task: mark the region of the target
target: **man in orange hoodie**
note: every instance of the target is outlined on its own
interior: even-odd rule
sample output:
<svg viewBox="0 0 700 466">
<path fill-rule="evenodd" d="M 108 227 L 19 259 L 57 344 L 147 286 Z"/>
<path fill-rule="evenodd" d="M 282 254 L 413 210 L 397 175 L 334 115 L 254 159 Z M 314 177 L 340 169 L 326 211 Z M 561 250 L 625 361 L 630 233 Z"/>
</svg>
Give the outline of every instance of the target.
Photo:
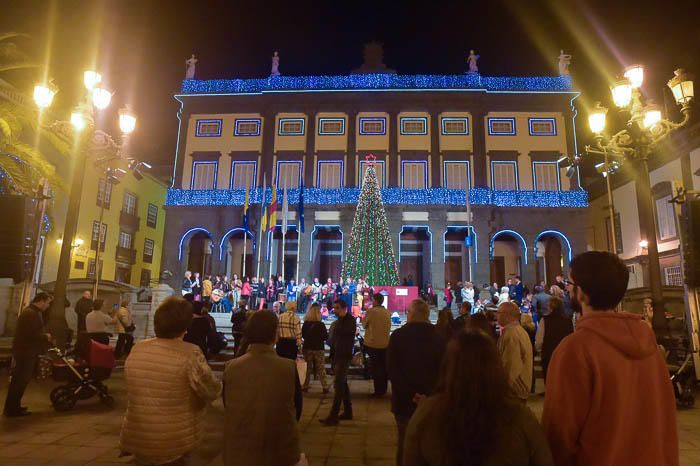
<svg viewBox="0 0 700 466">
<path fill-rule="evenodd" d="M 577 256 L 570 264 L 570 279 L 566 282 L 573 309 L 583 313 L 576 326 L 575 332 L 564 339 L 553 354 L 548 371 L 543 417 L 543 423 L 556 466 L 679 466 L 679 452 L 675 401 L 666 365 L 657 347 L 653 332 L 638 315 L 614 311 L 627 290 L 628 272 L 624 264 L 617 256 L 607 252 L 591 251 Z"/>
</svg>

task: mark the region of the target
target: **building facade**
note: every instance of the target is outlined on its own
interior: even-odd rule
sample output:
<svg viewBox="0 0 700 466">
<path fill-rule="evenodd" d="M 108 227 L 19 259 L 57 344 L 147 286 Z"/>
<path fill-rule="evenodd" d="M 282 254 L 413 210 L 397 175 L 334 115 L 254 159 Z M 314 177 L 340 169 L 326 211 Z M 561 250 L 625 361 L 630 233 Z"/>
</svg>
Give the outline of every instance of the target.
<svg viewBox="0 0 700 466">
<path fill-rule="evenodd" d="M 576 91 L 572 90 L 569 77 L 485 77 L 475 73 L 455 76 L 410 76 L 379 74 L 206 81 L 188 80 L 175 98 L 180 104 L 178 137 L 173 182 L 165 203 L 168 214 L 165 234 L 163 267 L 179 279 L 185 271 L 224 275 L 243 274 L 267 276 L 283 272 L 285 277 L 338 278 L 369 153 L 376 156 L 377 172 L 401 277 L 420 285 L 430 282 L 438 289 L 448 281 L 470 280 L 480 285 L 521 275 L 526 283 L 549 280 L 566 269 L 572 254 L 585 249 L 586 193 L 580 186 L 578 176 L 569 179 L 557 160 L 577 152 L 574 125 Z M 269 201 L 271 184 L 277 185 L 280 210 L 283 187 L 288 189 L 290 209 L 283 249 L 280 212 L 274 230 L 260 233 L 260 202 L 264 194 Z M 242 228 L 242 208 L 246 184 L 252 187 L 249 232 Z M 302 184 L 305 204 L 305 232 L 299 234 L 296 209 Z M 466 189 L 469 193 L 473 221 L 467 218 Z"/>
</svg>

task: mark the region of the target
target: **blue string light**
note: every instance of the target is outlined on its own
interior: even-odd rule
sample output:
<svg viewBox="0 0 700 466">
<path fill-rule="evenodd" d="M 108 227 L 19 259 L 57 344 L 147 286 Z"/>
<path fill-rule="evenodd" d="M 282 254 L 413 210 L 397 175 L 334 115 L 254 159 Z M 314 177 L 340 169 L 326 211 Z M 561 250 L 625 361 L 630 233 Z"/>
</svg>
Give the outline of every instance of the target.
<svg viewBox="0 0 700 466">
<path fill-rule="evenodd" d="M 567 191 L 500 191 L 483 188 L 472 188 L 469 195 L 471 205 L 488 205 L 500 207 L 581 208 L 588 206 L 588 192 L 583 190 Z M 466 206 L 464 190 L 459 189 L 433 188 L 421 190 L 402 189 L 394 187 L 381 189 L 384 205 L 435 205 Z M 219 190 L 198 190 L 168 189 L 166 200 L 166 206 L 242 206 L 244 202 L 245 189 Z M 357 204 L 360 192 L 359 188 L 330 189 L 304 187 L 304 204 L 324 205 Z M 262 195 L 262 187 L 251 190 L 249 204 L 260 204 Z M 298 204 L 299 188 L 288 189 L 289 204 Z M 271 189 L 267 188 L 265 195 L 269 204 L 271 197 Z"/>
<path fill-rule="evenodd" d="M 572 91 L 571 76 L 521 77 L 488 77 L 473 73 L 458 75 L 416 75 L 372 74 L 333 76 L 284 76 L 272 78 L 254 79 L 186 80 L 182 81 L 182 94 L 242 94 L 289 91 L 315 91 L 376 90 L 413 90 L 417 89 L 430 90 L 478 90 L 494 92 L 555 92 Z"/>
</svg>

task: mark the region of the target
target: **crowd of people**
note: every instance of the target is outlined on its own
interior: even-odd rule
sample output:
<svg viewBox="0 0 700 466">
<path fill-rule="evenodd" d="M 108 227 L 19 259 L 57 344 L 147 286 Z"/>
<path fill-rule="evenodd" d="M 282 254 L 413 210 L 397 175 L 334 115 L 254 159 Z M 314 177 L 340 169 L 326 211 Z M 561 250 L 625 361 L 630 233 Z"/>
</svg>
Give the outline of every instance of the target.
<svg viewBox="0 0 700 466">
<path fill-rule="evenodd" d="M 333 402 L 321 423 L 329 427 L 354 417 L 348 374 L 359 326 L 363 326 L 375 396 L 386 396 L 391 385 L 391 407 L 398 431 L 397 466 L 528 465 L 584 465 L 607 466 L 626 464 L 649 466 L 680 464 L 674 395 L 664 360 L 653 332 L 639 315 L 616 311 L 627 289 L 627 267 L 617 256 L 606 252 L 586 252 L 571 260 L 569 278 L 554 286 L 563 292 L 536 289 L 531 298 L 517 278 L 515 297 L 508 288 L 490 296 L 495 311 L 485 306 L 474 311 L 480 297 L 461 301 L 458 318 L 453 318 L 449 308 L 441 309 L 437 325 L 430 321 L 430 305 L 421 298 L 410 302 L 406 324 L 391 332 L 391 316 L 380 293 L 371 296 L 372 304 L 362 319 L 354 317 L 345 300 L 336 298 L 331 307 L 336 319 L 329 329 L 321 322 L 321 303 L 311 301 L 302 320 L 297 313 L 297 301 L 288 301 L 285 310 L 236 310 L 245 313 L 234 358 L 226 363 L 222 383 L 214 375 L 200 347 L 187 342 L 199 309 L 206 309 L 206 304 L 193 293 L 166 299 L 156 311 L 154 321 L 155 338 L 136 343 L 125 363 L 128 403 L 119 447 L 145 464 L 183 465 L 197 444 L 202 428 L 202 415 L 208 404 L 222 395 L 225 407 L 224 465 L 258 466 L 304 464 L 298 423 L 302 411 L 303 392 L 310 389 L 309 373 L 317 375 L 324 393 L 331 389 L 323 374 L 325 345 L 329 346 L 333 375 Z M 542 422 L 527 407 L 533 384 L 533 345 L 542 348 L 547 374 Z M 27 341 L 44 342 L 47 336 L 41 333 L 41 316 L 51 299 L 38 295 L 31 307 L 19 317 L 18 329 Z M 5 410 L 20 412 L 17 396 L 23 379 L 12 385 Z M 16 353 L 26 368 L 34 354 L 16 340 Z M 300 380 L 298 354 L 305 354 L 310 371 Z"/>
</svg>

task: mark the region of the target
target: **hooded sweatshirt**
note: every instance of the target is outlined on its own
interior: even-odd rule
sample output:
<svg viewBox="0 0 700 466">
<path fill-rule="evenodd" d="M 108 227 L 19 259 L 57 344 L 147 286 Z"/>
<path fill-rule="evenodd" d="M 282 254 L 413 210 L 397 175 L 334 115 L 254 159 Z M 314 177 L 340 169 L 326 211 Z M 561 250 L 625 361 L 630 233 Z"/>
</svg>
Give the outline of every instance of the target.
<svg viewBox="0 0 700 466">
<path fill-rule="evenodd" d="M 647 466 L 678 466 L 679 458 L 675 400 L 666 365 L 658 349 L 652 330 L 635 314 L 591 311 L 585 314 L 578 322 L 574 333 L 564 339 L 553 353 L 548 372 L 543 416 L 542 420 L 557 466 L 615 466 L 624 465 Z"/>
</svg>

